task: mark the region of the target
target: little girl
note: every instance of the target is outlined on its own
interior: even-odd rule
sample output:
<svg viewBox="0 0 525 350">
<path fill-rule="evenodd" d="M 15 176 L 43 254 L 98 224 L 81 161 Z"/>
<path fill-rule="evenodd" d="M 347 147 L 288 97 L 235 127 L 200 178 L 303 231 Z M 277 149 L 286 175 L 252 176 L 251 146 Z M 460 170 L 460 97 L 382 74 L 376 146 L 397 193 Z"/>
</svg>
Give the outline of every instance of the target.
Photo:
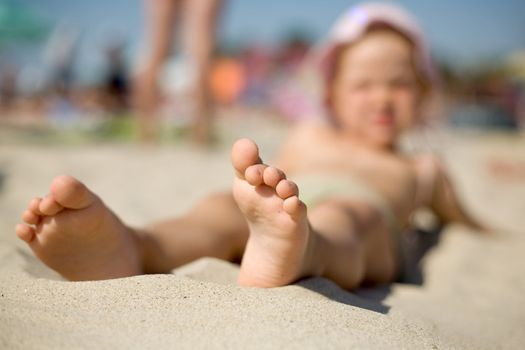
<svg viewBox="0 0 525 350">
<path fill-rule="evenodd" d="M 308 276 L 325 276 L 348 290 L 364 284 L 393 282 L 400 272 L 402 253 L 400 248 L 401 236 L 408 227 L 411 214 L 418 208 L 424 206 L 431 208 L 444 223 L 457 221 L 481 230 L 480 225 L 466 214 L 459 203 L 440 163 L 432 157 L 411 158 L 398 152 L 397 143 L 401 134 L 417 122 L 434 80 L 428 53 L 418 26 L 404 11 L 389 4 L 364 4 L 351 9 L 340 18 L 319 52 L 327 120 L 305 123 L 296 127 L 279 154 L 276 167 L 262 163 L 256 143 L 248 139 L 240 139 L 232 146 L 232 160 L 235 176 L 232 192 L 211 195 L 183 216 L 138 229 L 125 226 L 85 184 L 69 176 L 55 177 L 47 197 L 33 199 L 22 216 L 24 223 L 17 226 L 17 235 L 29 245 L 38 258 L 69 280 L 90 280 L 116 278 L 146 273 L 162 273 L 203 256 L 209 256 L 241 262 L 239 285 L 265 287 L 283 286 Z"/>
</svg>

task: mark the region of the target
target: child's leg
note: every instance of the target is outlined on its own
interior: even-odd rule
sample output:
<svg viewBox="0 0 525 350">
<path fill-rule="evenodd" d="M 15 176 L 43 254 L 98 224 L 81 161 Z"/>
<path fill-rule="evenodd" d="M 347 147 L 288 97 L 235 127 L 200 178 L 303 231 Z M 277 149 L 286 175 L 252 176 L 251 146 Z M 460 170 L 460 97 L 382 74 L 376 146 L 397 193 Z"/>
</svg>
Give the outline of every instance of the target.
<svg viewBox="0 0 525 350">
<path fill-rule="evenodd" d="M 90 280 L 123 277 L 139 274 L 143 272 L 166 272 L 182 264 L 203 256 L 212 256 L 221 258 L 234 259 L 241 254 L 248 233 L 246 224 L 230 194 L 215 195 L 204 201 L 183 217 L 157 224 L 143 230 L 134 230 L 123 224 L 104 204 L 101 200 L 79 181 L 69 176 L 59 176 L 52 182 L 50 194 L 43 199 L 34 198 L 22 216 L 25 223 L 17 226 L 17 235 L 27 242 L 38 258 L 69 280 Z"/>
<path fill-rule="evenodd" d="M 139 231 L 145 272 L 150 273 L 158 273 L 167 272 L 174 268 L 204 256 L 214 257 L 229 261 L 240 261 L 249 233 L 247 223 L 234 200 L 231 192 L 211 194 L 199 203 L 185 215 L 178 218 L 166 220 L 152 225 L 145 229 Z"/>
<path fill-rule="evenodd" d="M 286 285 L 302 277 L 314 275 L 322 275 L 330 278 L 343 287 L 351 289 L 356 287 L 366 280 L 377 283 L 390 281 L 394 277 L 395 267 L 394 251 L 388 233 L 376 212 L 365 205 L 348 201 L 336 200 L 328 201 L 314 209 L 308 218 L 305 205 L 299 200 L 297 186 L 292 182 L 285 179 L 285 174 L 279 170 L 261 163 L 257 147 L 252 141 L 244 139 L 237 142 L 232 149 L 232 161 L 237 173 L 234 185 L 234 196 L 248 222 L 250 233 L 240 270 L 239 283 L 247 286 L 270 287 Z"/>
<path fill-rule="evenodd" d="M 392 236 L 384 224 L 380 213 L 376 210 L 365 204 L 348 200 L 334 199 L 322 203 L 311 210 L 309 217 L 312 226 L 318 236 L 319 245 L 317 253 L 317 259 L 324 268 L 322 275 L 333 280 L 343 287 L 350 289 L 354 288 L 365 282 L 376 284 L 390 282 L 394 279 L 397 271 L 396 250 L 392 241 Z"/>
</svg>

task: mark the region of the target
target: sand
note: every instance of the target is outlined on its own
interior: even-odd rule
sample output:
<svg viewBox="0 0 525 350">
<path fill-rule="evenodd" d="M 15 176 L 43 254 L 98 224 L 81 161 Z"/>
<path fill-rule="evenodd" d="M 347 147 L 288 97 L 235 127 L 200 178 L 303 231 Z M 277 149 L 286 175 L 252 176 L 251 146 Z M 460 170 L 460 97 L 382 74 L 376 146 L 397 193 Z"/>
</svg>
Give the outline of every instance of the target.
<svg viewBox="0 0 525 350">
<path fill-rule="evenodd" d="M 0 194 L 0 349 L 21 349 L 235 348 L 480 349 L 521 349 L 525 340 L 525 180 L 505 181 L 491 177 L 484 165 L 489 156 L 500 156 L 510 160 L 525 160 L 525 139 L 503 135 L 443 134 L 439 146 L 467 208 L 498 229 L 496 238 L 486 238 L 459 226 L 451 226 L 442 232 L 439 242 L 421 260 L 422 280 L 414 284 L 395 283 L 391 285 L 348 292 L 323 278 L 312 278 L 287 287 L 268 289 L 242 288 L 235 285 L 238 266 L 220 260 L 204 258 L 164 275 L 150 275 L 104 281 L 84 282 L 67 282 L 35 259 L 29 249 L 15 237 L 13 228 L 31 196 L 45 194 L 52 178 L 58 174 L 67 173 L 78 177 L 96 191 L 123 220 L 134 225 L 141 225 L 156 219 L 179 214 L 209 192 L 228 188 L 232 179 L 227 146 L 208 152 L 177 144 L 143 148 L 133 145 L 30 146 L 18 143 L 0 144 L 0 171 L 3 179 Z M 270 156 L 282 139 L 282 130 L 274 127 L 256 128 L 255 139 L 262 144 L 263 156 Z"/>
</svg>

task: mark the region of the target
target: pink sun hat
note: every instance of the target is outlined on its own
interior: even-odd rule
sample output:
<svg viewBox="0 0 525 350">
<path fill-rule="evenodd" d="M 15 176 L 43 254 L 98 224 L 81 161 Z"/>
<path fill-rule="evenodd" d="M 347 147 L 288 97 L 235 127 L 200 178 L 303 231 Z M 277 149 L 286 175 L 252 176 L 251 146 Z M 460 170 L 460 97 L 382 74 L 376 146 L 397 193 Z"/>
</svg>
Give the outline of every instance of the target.
<svg viewBox="0 0 525 350">
<path fill-rule="evenodd" d="M 323 80 L 326 82 L 332 77 L 334 64 L 338 48 L 344 45 L 350 44 L 356 41 L 366 33 L 370 26 L 379 24 L 387 26 L 403 34 L 406 38 L 410 40 L 414 47 L 414 51 L 416 68 L 423 78 L 431 85 L 437 84 L 438 80 L 430 55 L 428 47 L 424 37 L 423 31 L 413 16 L 400 7 L 391 3 L 371 2 L 367 2 L 352 7 L 343 13 L 335 23 L 328 35 L 315 50 L 314 55 L 321 69 Z"/>
</svg>

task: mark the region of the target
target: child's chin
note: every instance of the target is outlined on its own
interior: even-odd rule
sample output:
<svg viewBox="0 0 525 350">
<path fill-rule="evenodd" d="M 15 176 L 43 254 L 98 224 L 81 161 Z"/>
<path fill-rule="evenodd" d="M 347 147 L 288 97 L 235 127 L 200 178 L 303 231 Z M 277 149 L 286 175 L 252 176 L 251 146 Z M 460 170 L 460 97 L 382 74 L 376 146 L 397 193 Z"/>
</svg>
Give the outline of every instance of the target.
<svg viewBox="0 0 525 350">
<path fill-rule="evenodd" d="M 396 135 L 391 131 L 383 131 L 381 132 L 377 132 L 370 135 L 369 140 L 371 144 L 378 148 L 391 148 L 395 145 L 396 141 Z"/>
</svg>

